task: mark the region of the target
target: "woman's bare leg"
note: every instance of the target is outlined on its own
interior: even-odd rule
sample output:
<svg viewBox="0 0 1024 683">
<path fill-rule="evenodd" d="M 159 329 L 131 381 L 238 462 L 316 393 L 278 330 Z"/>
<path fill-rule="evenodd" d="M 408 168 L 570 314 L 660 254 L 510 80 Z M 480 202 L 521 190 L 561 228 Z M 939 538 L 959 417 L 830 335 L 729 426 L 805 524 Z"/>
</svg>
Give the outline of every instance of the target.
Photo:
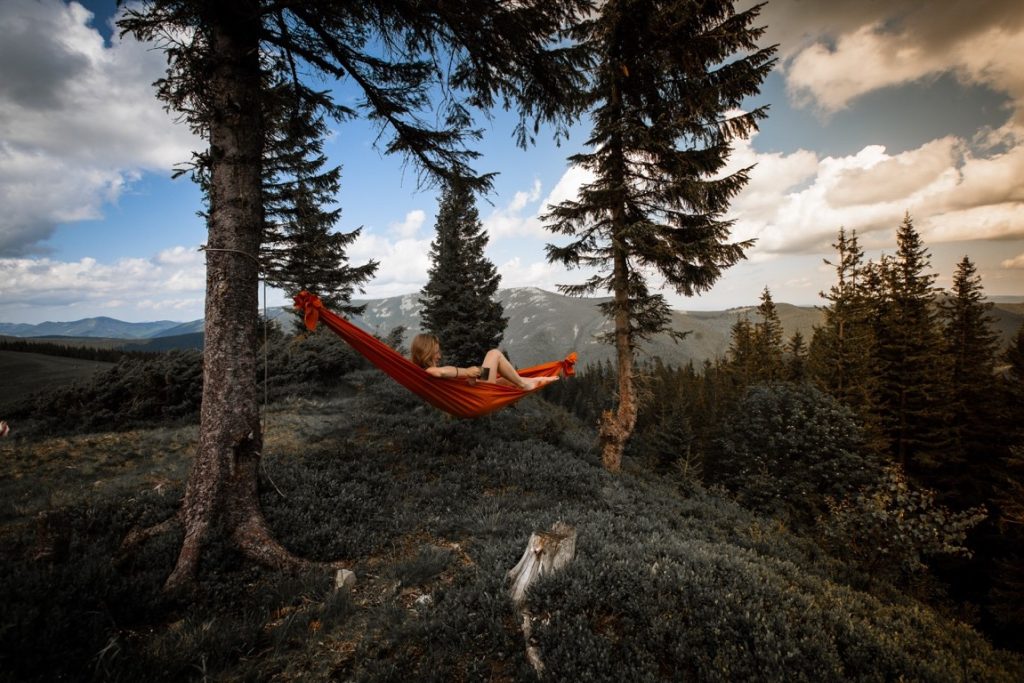
<svg viewBox="0 0 1024 683">
<path fill-rule="evenodd" d="M 531 390 L 541 384 L 558 378 L 524 378 L 519 375 L 514 367 L 498 349 L 491 349 L 486 355 L 481 367 L 489 369 L 487 382 L 496 383 L 500 377 L 513 385 L 526 390 Z"/>
</svg>

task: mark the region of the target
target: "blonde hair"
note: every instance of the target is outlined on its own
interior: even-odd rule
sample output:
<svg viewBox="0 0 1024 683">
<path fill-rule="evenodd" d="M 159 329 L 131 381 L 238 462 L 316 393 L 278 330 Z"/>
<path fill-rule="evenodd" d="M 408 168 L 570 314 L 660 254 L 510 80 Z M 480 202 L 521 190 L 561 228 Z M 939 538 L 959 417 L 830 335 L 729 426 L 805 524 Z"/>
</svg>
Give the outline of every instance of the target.
<svg viewBox="0 0 1024 683">
<path fill-rule="evenodd" d="M 418 334 L 413 338 L 410 348 L 411 361 L 422 368 L 430 367 L 433 363 L 435 354 L 440 347 L 439 339 L 434 335 L 430 334 Z"/>
</svg>

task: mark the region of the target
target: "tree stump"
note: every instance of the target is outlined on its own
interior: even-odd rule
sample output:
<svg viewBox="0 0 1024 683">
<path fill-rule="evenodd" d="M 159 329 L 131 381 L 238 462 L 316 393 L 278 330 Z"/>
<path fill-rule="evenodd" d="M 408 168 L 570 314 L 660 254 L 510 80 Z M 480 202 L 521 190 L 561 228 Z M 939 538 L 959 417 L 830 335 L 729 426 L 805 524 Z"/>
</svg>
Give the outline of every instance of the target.
<svg viewBox="0 0 1024 683">
<path fill-rule="evenodd" d="M 568 565 L 574 557 L 577 533 L 575 528 L 560 521 L 554 524 L 549 532 L 536 532 L 532 533 L 522 556 L 518 563 L 507 573 L 512 585 L 510 591 L 513 602 L 519 609 L 522 620 L 521 628 L 525 637 L 527 657 L 539 677 L 543 672 L 544 668 L 539 651 L 532 639 L 532 615 L 521 607 L 527 591 L 538 578 L 556 572 Z"/>
</svg>

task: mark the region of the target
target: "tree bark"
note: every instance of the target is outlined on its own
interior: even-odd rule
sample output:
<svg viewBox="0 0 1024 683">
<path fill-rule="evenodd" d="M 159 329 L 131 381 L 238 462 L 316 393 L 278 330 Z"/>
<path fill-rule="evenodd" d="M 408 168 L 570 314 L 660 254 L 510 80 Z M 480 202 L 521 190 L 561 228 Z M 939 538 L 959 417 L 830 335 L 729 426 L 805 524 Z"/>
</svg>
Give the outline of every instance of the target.
<svg viewBox="0 0 1024 683">
<path fill-rule="evenodd" d="M 615 311 L 614 330 L 617 361 L 618 389 L 618 404 L 615 412 L 604 411 L 599 428 L 599 436 L 602 449 L 602 464 L 610 472 L 620 472 L 622 454 L 626 445 L 634 430 L 637 417 L 637 408 L 633 380 L 633 367 L 634 361 L 630 330 L 626 257 L 620 248 L 615 248 L 613 279 L 613 290 L 616 306 Z"/>
<path fill-rule="evenodd" d="M 298 568 L 310 563 L 293 556 L 270 536 L 257 498 L 258 470 L 262 447 L 259 410 L 255 345 L 258 329 L 258 257 L 263 221 L 261 171 L 264 136 L 259 55 L 260 17 L 256 0 L 231 0 L 203 5 L 209 27 L 212 72 L 209 83 L 212 105 L 209 139 L 210 174 L 203 391 L 198 451 L 188 477 L 181 515 L 185 538 L 175 567 L 164 586 L 167 591 L 177 590 L 194 578 L 204 543 L 215 526 L 249 557 L 264 564 L 282 568 Z"/>
</svg>

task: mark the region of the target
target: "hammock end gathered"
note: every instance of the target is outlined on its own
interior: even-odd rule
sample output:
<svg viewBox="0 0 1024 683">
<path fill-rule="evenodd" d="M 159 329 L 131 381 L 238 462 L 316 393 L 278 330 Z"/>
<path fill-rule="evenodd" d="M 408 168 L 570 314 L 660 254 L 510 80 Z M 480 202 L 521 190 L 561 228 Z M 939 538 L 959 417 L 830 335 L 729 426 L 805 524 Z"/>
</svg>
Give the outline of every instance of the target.
<svg viewBox="0 0 1024 683">
<path fill-rule="evenodd" d="M 319 297 L 307 291 L 304 290 L 294 297 L 295 308 L 303 313 L 304 323 L 306 327 L 309 331 L 315 331 L 323 304 Z"/>
</svg>

